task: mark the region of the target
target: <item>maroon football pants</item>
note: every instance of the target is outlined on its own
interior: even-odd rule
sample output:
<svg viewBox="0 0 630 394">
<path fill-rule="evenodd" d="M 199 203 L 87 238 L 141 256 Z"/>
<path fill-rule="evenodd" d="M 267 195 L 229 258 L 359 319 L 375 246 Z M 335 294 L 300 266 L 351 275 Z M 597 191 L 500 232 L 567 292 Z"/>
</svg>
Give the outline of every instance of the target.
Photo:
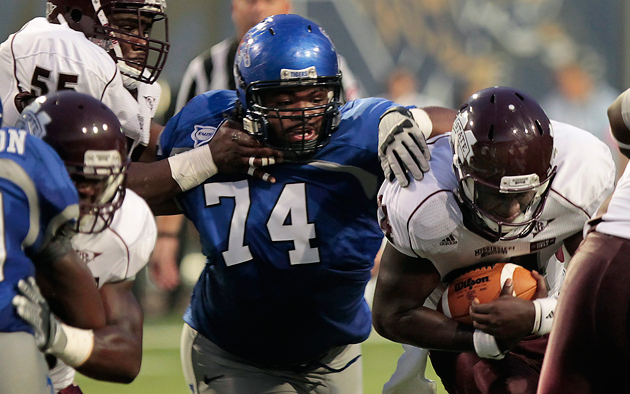
<svg viewBox="0 0 630 394">
<path fill-rule="evenodd" d="M 474 353 L 462 353 L 438 351 L 432 350 L 430 354 L 432 365 L 447 390 L 450 394 L 535 394 L 537 389 L 544 354 L 548 340 L 548 335 L 543 336 L 529 337 L 524 340 L 501 360 L 482 359 Z"/>
</svg>

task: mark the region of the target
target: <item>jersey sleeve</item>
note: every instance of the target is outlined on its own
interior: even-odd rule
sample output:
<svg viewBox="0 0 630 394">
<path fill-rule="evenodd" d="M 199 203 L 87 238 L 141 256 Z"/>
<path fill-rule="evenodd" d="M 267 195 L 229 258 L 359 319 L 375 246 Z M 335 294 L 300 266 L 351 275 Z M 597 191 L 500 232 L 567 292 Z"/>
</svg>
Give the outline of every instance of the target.
<svg viewBox="0 0 630 394">
<path fill-rule="evenodd" d="M 558 152 L 555 162 L 558 168 L 556 176 L 552 184 L 552 190 L 561 195 L 566 202 L 580 208 L 586 212 L 589 217 L 593 215 L 602 202 L 613 192 L 616 172 L 614 160 L 607 145 L 592 134 L 584 130 L 560 122 L 552 121 L 555 136 L 554 141 Z M 581 182 L 574 182 L 578 178 Z"/>
<path fill-rule="evenodd" d="M 194 98 L 178 113 L 168 121 L 160 137 L 160 150 L 158 154 L 159 158 L 166 158 L 184 151 L 201 146 L 210 141 L 222 123 L 233 111 L 236 100 L 236 92 L 227 90 L 208 91 Z"/>
<path fill-rule="evenodd" d="M 40 230 L 40 236 L 28 253 L 35 253 L 44 247 L 61 226 L 70 221 L 75 221 L 78 217 L 79 212 L 78 199 L 78 194 L 74 185 L 70 179 L 63 162 L 52 148 L 42 141 L 31 135 L 27 135 L 27 149 L 31 150 L 36 164 L 32 171 L 32 180 L 37 189 L 37 194 L 39 202 Z"/>
</svg>

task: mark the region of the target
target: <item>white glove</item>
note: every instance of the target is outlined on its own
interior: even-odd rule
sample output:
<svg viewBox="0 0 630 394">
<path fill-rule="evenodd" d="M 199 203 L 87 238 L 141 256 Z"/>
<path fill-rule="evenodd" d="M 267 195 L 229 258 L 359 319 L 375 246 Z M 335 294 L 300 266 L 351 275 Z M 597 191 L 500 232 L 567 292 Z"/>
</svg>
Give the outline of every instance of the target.
<svg viewBox="0 0 630 394">
<path fill-rule="evenodd" d="M 56 339 L 61 340 L 65 342 L 66 338 L 57 338 L 63 335 L 63 330 L 59 328 L 60 323 L 50 310 L 47 302 L 41 294 L 40 290 L 33 277 L 29 277 L 26 281 L 21 279 L 18 283 L 19 295 L 14 296 L 12 303 L 16 307 L 17 313 L 33 327 L 34 331 L 35 342 L 41 351 L 46 352 L 52 347 Z"/>
<path fill-rule="evenodd" d="M 381 116 L 379 124 L 379 144 L 378 149 L 379 157 L 386 179 L 392 182 L 395 176 L 402 187 L 408 186 L 409 182 L 407 171 L 417 180 L 423 179 L 423 173 L 429 171 L 430 154 L 425 139 L 425 135 L 412 114 L 406 107 L 395 107 L 390 109 Z M 422 117 L 421 122 L 424 129 L 428 129 L 427 135 L 431 133 L 432 123 L 424 110 L 415 110 Z"/>
</svg>

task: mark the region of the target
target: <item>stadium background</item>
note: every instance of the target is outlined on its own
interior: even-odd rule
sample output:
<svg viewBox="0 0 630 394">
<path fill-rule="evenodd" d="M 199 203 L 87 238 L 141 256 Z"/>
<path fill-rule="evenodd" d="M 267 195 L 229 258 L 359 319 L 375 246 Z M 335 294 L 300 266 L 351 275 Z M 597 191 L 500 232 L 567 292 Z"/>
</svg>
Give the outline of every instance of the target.
<svg viewBox="0 0 630 394">
<path fill-rule="evenodd" d="M 369 96 L 384 95 L 387 76 L 394 66 L 402 65 L 416 73 L 420 82 L 420 92 L 439 99 L 448 105 L 455 107 L 471 92 L 490 85 L 508 85 L 525 90 L 540 100 L 554 89 L 553 70 L 573 56 L 586 65 L 594 75 L 621 92 L 630 85 L 630 25 L 630 0 L 571 0 L 294 0 L 295 12 L 315 20 L 326 29 Z M 230 0 L 167 0 L 171 48 L 168 61 L 160 81 L 164 90 L 158 122 L 170 118 L 181 77 L 189 61 L 201 52 L 234 32 L 230 18 L 231 4 Z M 135 382 L 127 386 L 106 384 L 78 378 L 85 393 L 186 393 L 179 363 L 180 307 L 165 316 L 148 316 L 145 324 L 144 356 L 142 370 Z M 400 346 L 373 335 L 364 345 L 364 377 L 366 394 L 380 393 L 382 385 L 389 377 L 402 350 Z M 44 0 L 2 0 L 5 12 L 0 24 L 0 41 L 4 40 L 34 16 L 44 15 Z"/>
</svg>

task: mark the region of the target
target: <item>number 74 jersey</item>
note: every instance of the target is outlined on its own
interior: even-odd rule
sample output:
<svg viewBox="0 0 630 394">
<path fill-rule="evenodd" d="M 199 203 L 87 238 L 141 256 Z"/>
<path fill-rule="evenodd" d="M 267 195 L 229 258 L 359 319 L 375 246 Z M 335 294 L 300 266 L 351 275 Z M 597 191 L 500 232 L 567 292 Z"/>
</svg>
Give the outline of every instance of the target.
<svg viewBox="0 0 630 394">
<path fill-rule="evenodd" d="M 216 175 L 201 185 L 181 195 L 178 200 L 186 215 L 195 225 L 200 234 L 204 254 L 208 257 L 207 264 L 196 286 L 186 321 L 195 329 L 228 352 L 260 364 L 276 366 L 298 364 L 315 358 L 334 347 L 364 341 L 369 334 L 371 323 L 369 309 L 363 295 L 382 236 L 376 220 L 376 194 L 383 177 L 377 154 L 378 119 L 393 103 L 382 99 L 355 100 L 341 108 L 342 119 L 330 142 L 308 161 L 296 163 L 285 162 L 266 168 L 278 181 L 273 184 L 242 175 Z M 165 156 L 199 145 L 210 138 L 223 119 L 224 114 L 234 109 L 235 92 L 213 91 L 197 97 L 167 124 L 160 140 Z"/>
</svg>

